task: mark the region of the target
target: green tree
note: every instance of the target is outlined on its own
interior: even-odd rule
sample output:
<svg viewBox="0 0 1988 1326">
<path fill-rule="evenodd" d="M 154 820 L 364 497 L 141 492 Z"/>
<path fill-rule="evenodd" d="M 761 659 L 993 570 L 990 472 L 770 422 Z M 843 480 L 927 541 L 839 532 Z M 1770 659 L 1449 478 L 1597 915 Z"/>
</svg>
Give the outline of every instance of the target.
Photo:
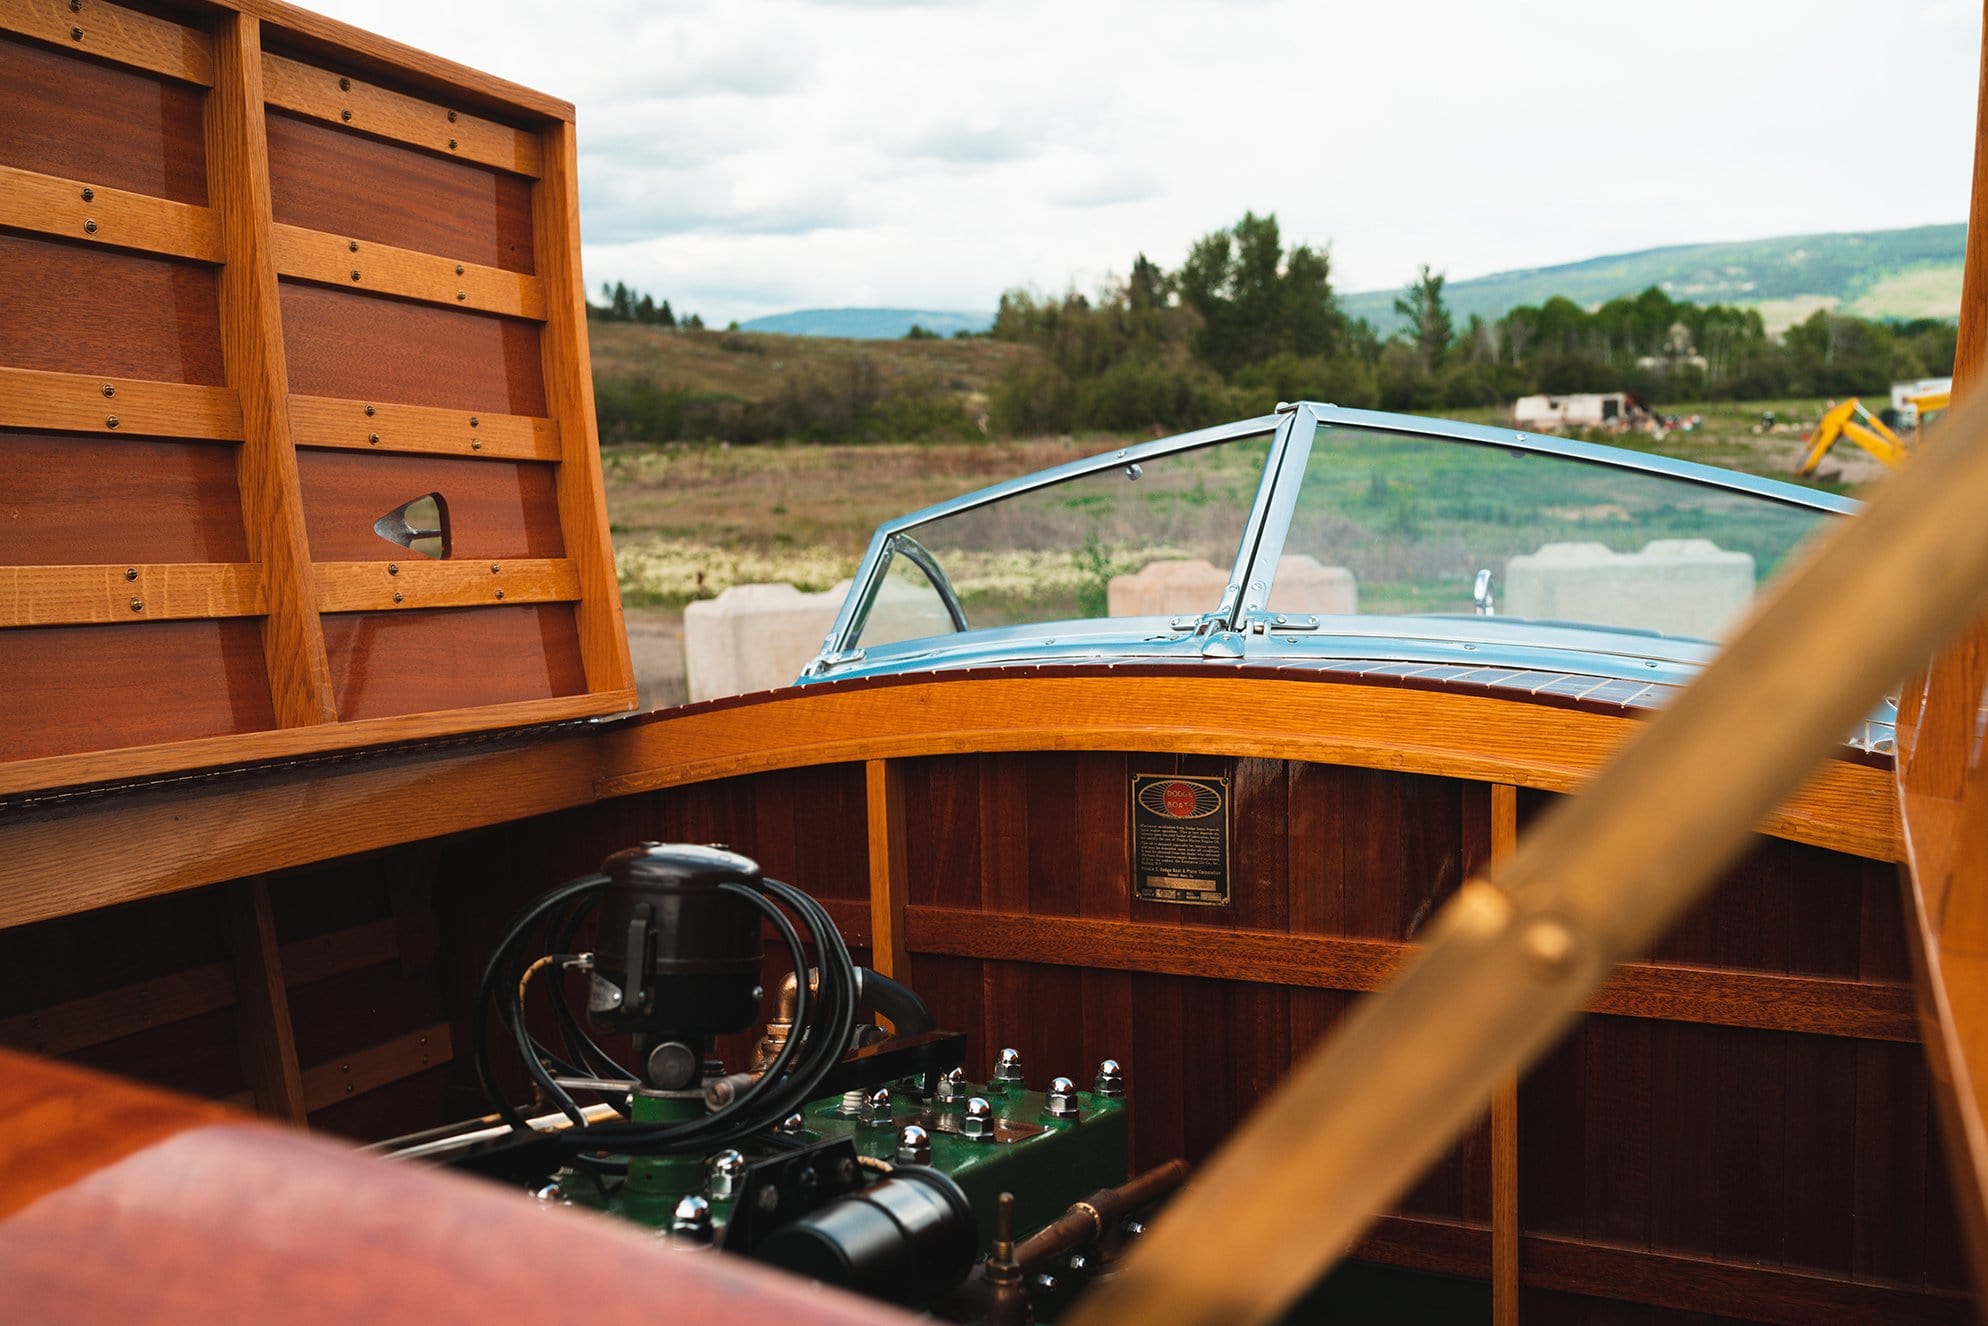
<svg viewBox="0 0 1988 1326">
<path fill-rule="evenodd" d="M 1452 319 L 1441 295 L 1447 276 L 1434 272 L 1425 262 L 1416 278 L 1393 303 L 1394 311 L 1408 323 L 1408 340 L 1423 374 L 1432 374 L 1442 366 L 1454 335 Z"/>
<path fill-rule="evenodd" d="M 1230 229 L 1211 233 L 1196 241 L 1171 283 L 1180 300 L 1199 314 L 1203 324 L 1195 346 L 1200 358 L 1228 378 L 1245 365 L 1262 362 L 1284 350 L 1304 357 L 1332 355 L 1339 350 L 1345 323 L 1331 291 L 1329 255 L 1301 244 L 1285 254 L 1276 216 L 1248 213 Z"/>
</svg>

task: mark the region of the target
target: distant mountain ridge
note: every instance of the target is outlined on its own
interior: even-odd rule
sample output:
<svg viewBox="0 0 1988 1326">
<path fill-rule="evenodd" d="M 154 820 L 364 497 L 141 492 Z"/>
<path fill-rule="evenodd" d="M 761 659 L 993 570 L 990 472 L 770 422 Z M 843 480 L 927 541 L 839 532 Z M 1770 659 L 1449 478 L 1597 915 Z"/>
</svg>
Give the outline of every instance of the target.
<svg viewBox="0 0 1988 1326">
<path fill-rule="evenodd" d="M 1588 307 L 1656 285 L 1677 300 L 1757 306 L 1771 330 L 1779 330 L 1824 307 L 1870 318 L 1957 317 L 1966 225 L 1953 224 L 1867 232 L 1807 234 L 1757 240 L 1670 246 L 1546 267 L 1504 272 L 1445 284 L 1444 296 L 1458 325 L 1475 313 L 1491 320 L 1522 304 L 1538 304 L 1558 294 Z M 1392 307 L 1399 288 L 1340 295 L 1340 304 L 1349 316 L 1368 319 L 1384 336 L 1402 324 Z"/>
<path fill-rule="evenodd" d="M 984 332 L 993 325 L 993 313 L 885 308 L 834 308 L 801 310 L 757 318 L 740 324 L 742 330 L 790 335 L 879 340 L 903 338 L 915 325 L 949 338 L 956 331 Z"/>
</svg>

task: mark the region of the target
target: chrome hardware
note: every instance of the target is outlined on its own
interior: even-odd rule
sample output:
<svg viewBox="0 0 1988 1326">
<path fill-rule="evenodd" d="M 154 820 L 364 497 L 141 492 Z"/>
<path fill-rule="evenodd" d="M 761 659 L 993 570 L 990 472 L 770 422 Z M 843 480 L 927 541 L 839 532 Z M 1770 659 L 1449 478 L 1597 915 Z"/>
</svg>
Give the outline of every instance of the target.
<svg viewBox="0 0 1988 1326">
<path fill-rule="evenodd" d="M 1022 1060 L 1018 1050 L 1009 1047 L 1001 1050 L 995 1068 L 988 1084 L 990 1091 L 1004 1091 L 1021 1089 L 1023 1084 Z"/>
<path fill-rule="evenodd" d="M 1058 1077 L 1052 1080 L 1047 1095 L 1045 1114 L 1052 1118 L 1068 1120 L 1079 1119 L 1077 1092 L 1073 1082 L 1068 1077 Z"/>
<path fill-rule="evenodd" d="M 1095 1094 L 1110 1099 L 1124 1099 L 1127 1093 L 1126 1077 L 1120 1064 L 1114 1059 L 1107 1058 L 1101 1062 L 1097 1070 L 1094 1086 Z"/>
<path fill-rule="evenodd" d="M 899 1131 L 897 1158 L 899 1164 L 930 1164 L 932 1154 L 929 1133 L 922 1126 L 911 1124 L 904 1127 Z"/>
<path fill-rule="evenodd" d="M 985 1098 L 973 1097 L 967 1101 L 960 1128 L 961 1136 L 969 1140 L 980 1141 L 993 1141 L 995 1134 L 995 1121 L 991 1107 Z"/>
<path fill-rule="evenodd" d="M 894 1120 L 892 1094 L 888 1088 L 879 1088 L 868 1097 L 866 1109 L 862 1119 L 862 1126 L 872 1128 L 884 1128 L 893 1126 Z"/>
<path fill-rule="evenodd" d="M 728 1198 L 736 1195 L 745 1173 L 746 1163 L 742 1153 L 735 1149 L 726 1149 L 715 1154 L 708 1162 L 709 1176 L 708 1185 L 711 1196 L 715 1198 Z"/>
<path fill-rule="evenodd" d="M 1496 616 L 1494 590 L 1495 592 L 1495 578 L 1489 568 L 1477 570 L 1473 587 L 1473 601 L 1476 614 L 1482 616 Z"/>
<path fill-rule="evenodd" d="M 692 1194 L 683 1197 L 674 1208 L 670 1230 L 671 1236 L 688 1239 L 700 1243 L 709 1243 L 713 1234 L 712 1216 L 709 1202 L 703 1197 Z"/>
<path fill-rule="evenodd" d="M 939 1104 L 947 1106 L 958 1105 L 966 1099 L 968 1094 L 966 1081 L 962 1068 L 955 1067 L 941 1076 L 937 1085 L 936 1098 Z"/>
</svg>

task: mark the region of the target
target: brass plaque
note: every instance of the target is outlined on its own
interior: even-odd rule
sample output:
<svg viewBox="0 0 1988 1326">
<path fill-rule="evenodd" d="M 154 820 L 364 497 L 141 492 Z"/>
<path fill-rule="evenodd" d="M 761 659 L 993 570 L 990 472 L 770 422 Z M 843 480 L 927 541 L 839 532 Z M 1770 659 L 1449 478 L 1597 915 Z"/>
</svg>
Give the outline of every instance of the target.
<svg viewBox="0 0 1988 1326">
<path fill-rule="evenodd" d="M 1168 774 L 1134 774 L 1132 778 L 1132 843 L 1134 894 L 1141 900 L 1189 905 L 1226 906 L 1230 900 L 1229 859 L 1230 796 L 1227 777 Z"/>
</svg>

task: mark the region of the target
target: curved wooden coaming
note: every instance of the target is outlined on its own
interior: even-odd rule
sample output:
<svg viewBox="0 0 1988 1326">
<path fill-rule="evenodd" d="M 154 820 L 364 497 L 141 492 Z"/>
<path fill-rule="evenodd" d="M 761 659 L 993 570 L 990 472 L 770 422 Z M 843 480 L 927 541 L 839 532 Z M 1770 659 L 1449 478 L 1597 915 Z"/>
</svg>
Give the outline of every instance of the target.
<svg viewBox="0 0 1988 1326">
<path fill-rule="evenodd" d="M 1642 724 L 1642 714 L 1453 688 L 1414 688 L 1367 679 L 1296 679 L 1273 671 L 1076 668 L 917 676 L 880 683 L 796 688 L 658 713 L 604 733 L 599 791 L 605 797 L 783 768 L 920 755 L 1033 750 L 1077 751 L 1164 750 L 1187 754 L 1252 756 L 1440 775 L 1565 793 L 1582 785 Z M 1898 826 L 1882 756 L 1834 759 L 1759 827 L 1764 833 L 1873 859 L 1898 860 Z"/>
<path fill-rule="evenodd" d="M 621 1221 L 546 1208 L 495 1187 L 360 1154 L 213 1106 L 54 1062 L 0 1051 L 0 1283 L 39 1320 L 141 1322 L 203 1326 L 216 1320 L 309 1323 L 483 1323 L 568 1320 L 576 1311 L 618 1319 L 843 1324 L 909 1321 L 894 1310 L 732 1258 L 683 1253 Z"/>
</svg>

